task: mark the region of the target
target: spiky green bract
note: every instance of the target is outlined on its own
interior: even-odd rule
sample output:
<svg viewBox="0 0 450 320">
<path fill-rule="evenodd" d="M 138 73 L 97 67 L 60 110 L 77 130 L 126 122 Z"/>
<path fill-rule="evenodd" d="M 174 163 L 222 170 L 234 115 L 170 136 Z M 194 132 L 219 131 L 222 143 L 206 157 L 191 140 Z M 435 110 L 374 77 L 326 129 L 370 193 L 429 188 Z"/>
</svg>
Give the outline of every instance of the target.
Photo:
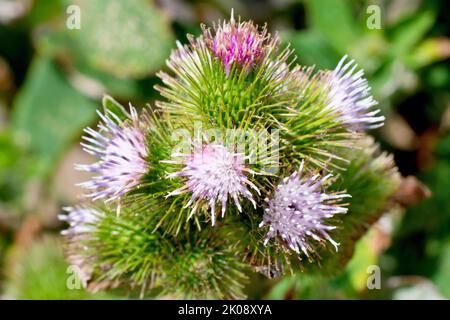
<svg viewBox="0 0 450 320">
<path fill-rule="evenodd" d="M 163 293 L 172 294 L 179 298 L 190 299 L 243 299 L 245 296 L 242 290 L 246 283 L 247 278 L 244 272 L 248 267 L 238 258 L 236 253 L 238 249 L 217 236 L 204 237 L 206 232 L 202 232 L 198 237 L 194 237 L 189 239 L 175 251 L 172 261 L 173 268 L 163 280 Z"/>
<path fill-rule="evenodd" d="M 138 213 L 133 206 L 122 207 L 119 217 L 114 208 L 103 206 L 95 210 L 103 212 L 93 224 L 87 236 L 76 238 L 77 244 L 72 243 L 74 238 L 67 236 L 67 247 L 75 246 L 85 248 L 76 252 L 78 261 L 81 255 L 91 266 L 90 275 L 87 285 L 88 290 L 95 291 L 116 288 L 128 289 L 131 294 L 137 292 L 142 297 L 157 291 L 167 294 L 175 294 L 190 298 L 234 298 L 243 297 L 241 288 L 245 282 L 245 265 L 238 260 L 232 243 L 225 238 L 220 238 L 211 230 L 205 230 L 201 232 L 197 230 L 187 231 L 176 237 L 166 234 L 161 230 L 155 228 L 159 217 L 162 213 L 160 208 L 150 208 L 144 213 Z M 69 249 L 68 254 L 73 254 Z"/>
<path fill-rule="evenodd" d="M 286 63 L 292 52 L 287 48 L 277 55 L 274 47 L 270 47 L 262 61 L 249 73 L 247 69 L 232 67 L 228 74 L 220 59 L 215 58 L 202 37 L 196 38 L 188 36 L 189 44 L 184 46 L 178 43 L 178 49 L 173 51 L 167 64 L 172 74 L 163 72 L 157 73 L 165 85 L 155 87 L 167 101 L 159 101 L 157 105 L 181 121 L 199 121 L 205 126 L 233 128 L 237 127 L 242 120 L 253 121 L 255 116 L 267 113 L 273 114 L 282 113 L 285 104 L 291 104 L 290 99 L 284 95 L 281 89 L 287 68 Z"/>
<path fill-rule="evenodd" d="M 148 211 L 153 211 L 152 216 L 155 220 L 154 229 L 162 229 L 164 233 L 175 235 L 179 233 L 181 229 L 188 229 L 193 225 L 187 222 L 189 216 L 190 209 L 183 206 L 189 201 L 189 195 L 180 195 L 176 197 L 167 197 L 170 191 L 179 188 L 183 186 L 182 182 L 178 180 L 167 179 L 167 175 L 178 170 L 178 166 L 163 161 L 171 158 L 172 154 L 178 148 L 183 146 L 182 142 L 185 137 L 177 133 L 177 129 L 182 129 L 182 127 L 175 128 L 165 115 L 146 107 L 142 112 L 140 116 L 147 125 L 145 132 L 148 155 L 146 160 L 148 167 L 147 173 L 143 175 L 138 186 L 128 193 L 122 196 L 116 210 L 119 216 L 123 208 L 132 207 L 137 214 L 148 215 Z M 199 227 L 202 215 L 196 215 L 191 218 Z M 205 213 L 206 218 L 209 216 Z"/>
<path fill-rule="evenodd" d="M 259 207 L 253 213 L 250 208 L 244 208 L 242 215 L 231 215 L 221 224 L 221 230 L 227 231 L 231 239 L 238 243 L 239 253 L 243 261 L 251 267 L 255 271 L 263 274 L 268 277 L 278 277 L 287 273 L 292 273 L 297 269 L 301 267 L 301 263 L 300 256 L 278 241 L 270 242 L 266 245 L 264 243 L 267 231 L 259 227 L 264 212 L 263 208 Z M 295 264 L 291 262 L 295 260 Z"/>
<path fill-rule="evenodd" d="M 298 166 L 302 159 L 307 159 L 313 165 L 320 168 L 331 169 L 328 167 L 345 167 L 346 159 L 335 151 L 338 150 L 347 150 L 352 147 L 357 134 L 348 131 L 337 118 L 335 114 L 327 108 L 328 98 L 328 88 L 326 84 L 326 72 L 322 71 L 314 73 L 314 67 L 305 67 L 297 66 L 290 72 L 287 85 L 289 89 L 286 94 L 292 96 L 293 104 L 287 108 L 282 118 L 278 122 L 281 129 L 282 147 L 286 149 L 284 161 Z M 330 161 L 331 159 L 340 161 Z"/>
</svg>

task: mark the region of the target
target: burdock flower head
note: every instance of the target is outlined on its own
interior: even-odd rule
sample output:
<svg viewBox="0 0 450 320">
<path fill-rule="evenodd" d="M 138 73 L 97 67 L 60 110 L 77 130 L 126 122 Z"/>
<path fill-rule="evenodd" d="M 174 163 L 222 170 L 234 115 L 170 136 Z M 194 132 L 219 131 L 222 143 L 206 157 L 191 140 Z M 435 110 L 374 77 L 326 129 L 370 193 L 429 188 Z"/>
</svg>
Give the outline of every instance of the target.
<svg viewBox="0 0 450 320">
<path fill-rule="evenodd" d="M 384 117 L 379 115 L 380 110 L 371 108 L 378 104 L 370 94 L 370 88 L 366 79 L 363 77 L 364 71 L 361 69 L 355 72 L 357 65 L 353 60 L 346 62 L 347 56 L 344 56 L 340 61 L 334 71 L 329 74 L 327 79 L 330 91 L 328 97 L 329 103 L 327 107 L 336 112 L 339 120 L 352 131 L 361 131 L 367 129 L 373 129 L 383 125 Z"/>
<path fill-rule="evenodd" d="M 88 165 L 76 165 L 76 169 L 90 172 L 98 174 L 89 181 L 81 183 L 80 186 L 90 190 L 89 196 L 94 200 L 101 199 L 108 201 L 115 200 L 127 193 L 139 184 L 142 177 L 148 170 L 148 165 L 147 160 L 148 154 L 143 124 L 139 119 L 136 110 L 130 106 L 130 118 L 125 121 L 121 121 L 114 113 L 108 110 L 104 115 L 99 112 L 102 122 L 98 124 L 99 132 L 90 128 L 84 129 L 88 135 L 82 138 L 89 143 L 81 143 L 85 151 L 95 156 L 99 161 Z"/>
<path fill-rule="evenodd" d="M 215 208 L 217 203 L 220 203 L 222 216 L 223 217 L 225 213 L 228 199 L 232 199 L 240 212 L 242 210 L 240 202 L 242 197 L 246 198 L 251 201 L 255 208 L 256 204 L 251 193 L 248 188 L 249 186 L 259 193 L 259 189 L 250 181 L 246 175 L 256 173 L 245 165 L 245 157 L 241 154 L 232 152 L 224 146 L 216 143 L 207 143 L 205 144 L 195 145 L 193 153 L 182 155 L 182 161 L 183 169 L 168 176 L 169 178 L 180 177 L 186 178 L 185 184 L 180 188 L 175 190 L 167 195 L 170 196 L 192 192 L 192 197 L 185 207 L 193 206 L 191 216 L 200 205 L 205 201 L 211 209 L 211 218 L 213 226 L 215 222 Z"/>
<path fill-rule="evenodd" d="M 67 229 L 62 231 L 62 234 L 70 238 L 82 236 L 89 233 L 95 229 L 95 224 L 104 214 L 101 212 L 89 207 L 83 206 L 79 206 L 75 207 L 67 207 L 63 209 L 69 214 L 65 215 L 59 215 L 59 219 L 68 223 L 70 227 Z"/>
<path fill-rule="evenodd" d="M 212 35 L 210 30 L 202 26 L 205 39 L 207 44 L 215 56 L 221 60 L 225 66 L 227 75 L 229 74 L 231 67 L 235 64 L 245 68 L 250 68 L 260 62 L 263 57 L 267 55 L 269 51 L 277 48 L 279 41 L 277 36 L 272 37 L 267 31 L 266 26 L 260 30 L 250 21 L 241 22 L 240 19 L 236 22 L 232 10 L 230 21 L 225 21 L 214 28 L 214 32 Z"/>
<path fill-rule="evenodd" d="M 336 204 L 339 199 L 351 196 L 347 194 L 326 194 L 321 191 L 321 186 L 332 176 L 330 175 L 320 178 L 319 174 L 309 177 L 302 174 L 303 166 L 302 161 L 299 171 L 284 179 L 278 186 L 271 199 L 266 199 L 268 206 L 265 211 L 260 227 L 267 225 L 270 227 L 266 237 L 265 244 L 271 239 L 279 235 L 284 242 L 293 250 L 299 254 L 301 250 L 306 256 L 315 252 L 312 241 L 323 242 L 327 240 L 338 250 L 338 244 L 328 234 L 329 231 L 335 229 L 335 226 L 328 225 L 325 220 L 339 213 L 346 213 L 347 209 Z"/>
<path fill-rule="evenodd" d="M 104 217 L 104 213 L 95 209 L 85 206 L 77 206 L 75 207 L 67 207 L 63 209 L 69 214 L 65 215 L 59 215 L 59 219 L 68 223 L 69 224 L 69 228 L 61 232 L 66 238 L 68 242 L 68 259 L 71 266 L 75 268 L 74 271 L 82 282 L 85 288 L 92 275 L 92 264 L 90 260 L 93 258 L 90 254 L 86 254 L 87 247 L 85 246 L 84 241 L 89 240 L 93 235 L 97 229 L 96 224 Z"/>
</svg>

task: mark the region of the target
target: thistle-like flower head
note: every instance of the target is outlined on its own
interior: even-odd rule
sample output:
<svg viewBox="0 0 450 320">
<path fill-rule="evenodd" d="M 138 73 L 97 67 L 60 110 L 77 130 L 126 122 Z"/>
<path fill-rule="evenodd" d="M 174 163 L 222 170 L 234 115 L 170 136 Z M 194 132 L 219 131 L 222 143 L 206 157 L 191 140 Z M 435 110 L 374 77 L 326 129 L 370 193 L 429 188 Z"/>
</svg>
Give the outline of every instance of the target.
<svg viewBox="0 0 450 320">
<path fill-rule="evenodd" d="M 69 214 L 65 215 L 59 215 L 59 219 L 68 223 L 69 224 L 69 228 L 61 232 L 66 238 L 68 242 L 68 260 L 79 278 L 82 282 L 85 288 L 90 279 L 93 272 L 91 260 L 93 257 L 89 254 L 85 254 L 85 251 L 89 249 L 83 244 L 84 241 L 89 240 L 97 229 L 96 224 L 104 217 L 104 213 L 92 208 L 84 206 L 78 206 L 74 207 L 67 207 L 63 209 Z"/>
<path fill-rule="evenodd" d="M 182 170 L 169 175 L 168 178 L 181 177 L 187 178 L 184 186 L 168 194 L 170 196 L 192 192 L 192 197 L 185 207 L 189 207 L 193 204 L 191 215 L 195 212 L 199 205 L 204 201 L 208 204 L 211 210 L 211 218 L 213 226 L 215 222 L 215 208 L 217 203 L 220 203 L 223 218 L 226 210 L 227 202 L 229 198 L 233 200 L 239 211 L 243 210 L 240 203 L 241 197 L 248 198 L 256 208 L 256 204 L 251 193 L 248 188 L 249 186 L 259 193 L 258 189 L 248 178 L 246 173 L 254 174 L 254 172 L 245 165 L 245 157 L 241 154 L 232 152 L 224 146 L 216 143 L 208 143 L 195 146 L 193 153 L 187 155 L 183 155 L 182 165 L 184 166 Z"/>
<path fill-rule="evenodd" d="M 148 154 L 145 135 L 142 122 L 139 119 L 136 110 L 130 106 L 130 118 L 125 121 L 121 121 L 114 113 L 108 110 L 104 115 L 99 112 L 102 122 L 98 124 L 99 132 L 89 128 L 85 129 L 87 136 L 82 137 L 87 143 L 81 143 L 85 151 L 95 156 L 99 161 L 88 165 L 76 165 L 76 169 L 90 172 L 98 174 L 89 181 L 81 183 L 80 186 L 90 190 L 89 196 L 94 200 L 101 199 L 109 201 L 118 199 L 138 185 L 142 176 L 148 171 L 148 164 L 147 160 Z"/>
<path fill-rule="evenodd" d="M 320 242 L 327 240 L 338 250 L 338 244 L 327 233 L 336 227 L 326 224 L 326 219 L 330 218 L 339 213 L 346 213 L 347 209 L 335 204 L 339 199 L 350 196 L 347 194 L 326 194 L 321 191 L 322 185 L 332 176 L 330 175 L 321 178 L 319 174 L 310 177 L 302 175 L 303 165 L 302 161 L 299 171 L 284 179 L 278 186 L 271 199 L 266 199 L 268 205 L 265 211 L 260 227 L 267 225 L 270 227 L 266 237 L 265 244 L 272 238 L 276 237 L 277 233 L 287 245 L 298 254 L 302 251 L 307 256 L 315 251 L 312 244 L 312 240 Z"/>
<path fill-rule="evenodd" d="M 89 233 L 95 230 L 95 223 L 105 214 L 102 212 L 89 207 L 83 206 L 77 206 L 75 207 L 67 207 L 63 209 L 69 213 L 66 215 L 60 215 L 58 216 L 61 221 L 65 221 L 69 224 L 69 228 L 62 231 L 63 235 L 69 237 L 67 238 L 79 237 Z"/>
<path fill-rule="evenodd" d="M 278 46 L 279 41 L 277 36 L 273 37 L 268 33 L 265 26 L 260 30 L 250 21 L 241 22 L 240 19 L 236 22 L 232 10 L 230 21 L 225 21 L 217 27 L 214 28 L 214 35 L 211 34 L 210 30 L 203 27 L 204 36 L 207 44 L 215 56 L 219 58 L 224 63 L 228 75 L 233 64 L 246 68 L 250 68 L 261 61 L 271 48 L 274 49 Z"/>
<path fill-rule="evenodd" d="M 363 70 L 356 71 L 358 65 L 352 60 L 346 62 L 347 56 L 344 56 L 340 61 L 335 69 L 330 73 L 328 78 L 330 91 L 328 97 L 329 101 L 328 108 L 336 112 L 340 121 L 351 130 L 356 131 L 361 131 L 367 129 L 373 129 L 383 125 L 384 117 L 379 115 L 380 110 L 372 108 L 378 104 L 370 94 L 370 88 L 367 81 L 363 76 Z"/>
</svg>

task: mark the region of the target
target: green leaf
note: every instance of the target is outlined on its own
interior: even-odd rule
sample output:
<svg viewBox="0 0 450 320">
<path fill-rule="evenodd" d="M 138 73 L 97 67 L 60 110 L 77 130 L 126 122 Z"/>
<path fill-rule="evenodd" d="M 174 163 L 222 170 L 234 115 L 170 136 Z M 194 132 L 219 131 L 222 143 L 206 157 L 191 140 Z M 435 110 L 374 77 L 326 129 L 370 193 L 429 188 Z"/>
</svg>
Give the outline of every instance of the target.
<svg viewBox="0 0 450 320">
<path fill-rule="evenodd" d="M 358 241 L 355 247 L 355 252 L 352 258 L 346 267 L 346 272 L 348 276 L 349 281 L 354 289 L 357 291 L 361 291 L 366 288 L 368 275 L 367 268 L 371 265 L 377 264 L 378 258 L 377 254 L 374 251 L 370 236 L 373 234 L 374 230 L 372 228 L 368 233 Z"/>
<path fill-rule="evenodd" d="M 141 96 L 141 89 L 136 80 L 119 78 L 107 73 L 91 67 L 76 54 L 76 46 L 73 40 L 69 35 L 67 30 L 47 30 L 42 32 L 36 37 L 35 42 L 36 47 L 39 54 L 40 55 L 50 59 L 54 59 L 60 61 L 68 62 L 68 60 L 73 60 L 73 66 L 71 65 L 67 67 L 71 72 L 77 72 L 83 76 L 93 80 L 103 87 L 103 91 L 128 99 Z"/>
<path fill-rule="evenodd" d="M 293 289 L 296 283 L 296 277 L 290 276 L 286 276 L 282 278 L 281 278 L 279 282 L 275 285 L 267 295 L 267 299 L 274 300 L 284 300 L 289 291 Z"/>
<path fill-rule="evenodd" d="M 407 53 L 415 46 L 432 26 L 433 26 L 435 19 L 434 13 L 430 11 L 425 11 L 409 19 L 405 20 L 397 26 L 395 27 L 391 36 L 392 46 L 392 50 L 395 56 L 402 56 Z"/>
<path fill-rule="evenodd" d="M 112 75 L 89 67 L 85 65 L 78 64 L 75 67 L 78 72 L 87 77 L 96 81 L 104 87 L 104 91 L 109 93 L 124 100 L 136 99 L 141 98 L 142 95 L 141 88 L 136 80 L 132 79 L 124 79 L 116 77 Z"/>
<path fill-rule="evenodd" d="M 22 146 L 12 139 L 11 133 L 8 131 L 2 131 L 0 134 L 0 206 L 8 206 L 8 211 L 18 211 L 21 199 L 24 194 L 25 186 L 31 168 L 32 160 L 29 156 L 25 154 Z"/>
<path fill-rule="evenodd" d="M 141 0 L 115 1 L 91 0 L 79 0 L 72 2 L 81 8 L 81 28 L 67 31 L 74 41 L 74 48 L 77 52 L 91 67 L 114 75 L 123 78 L 140 78 L 148 75 L 156 71 L 161 67 L 168 56 L 173 43 L 173 38 L 166 17 L 147 1 Z"/>
<path fill-rule="evenodd" d="M 75 277 L 74 269 L 70 269 L 64 257 L 63 246 L 61 242 L 58 238 L 46 237 L 32 244 L 32 246 L 25 251 L 21 248 L 15 247 L 17 255 L 11 255 L 18 258 L 7 265 L 15 266 L 7 271 L 7 280 L 5 284 L 7 297 L 17 299 L 78 299 L 110 299 L 114 296 L 103 294 L 99 294 L 93 295 L 86 292 L 81 285 L 77 287 L 76 278 L 71 282 L 69 277 Z"/>
<path fill-rule="evenodd" d="M 348 1 L 344 0 L 337 1 L 335 0 L 308 0 L 306 3 L 307 14 L 310 26 L 322 34 L 334 48 L 336 50 L 341 53 L 348 51 L 348 49 L 358 38 L 360 31 L 353 14 L 352 9 Z"/>
<path fill-rule="evenodd" d="M 423 231 L 430 235 L 447 235 L 450 225 L 450 217 L 448 213 L 450 202 L 448 191 L 450 188 L 450 165 L 447 159 L 441 159 L 435 162 L 434 167 L 418 176 L 431 190 L 432 196 L 413 207 L 409 208 L 405 215 L 400 232 L 400 235 L 404 236 Z"/>
<path fill-rule="evenodd" d="M 443 38 L 436 38 L 432 39 L 427 39 L 421 42 L 412 52 L 407 55 L 405 59 L 408 66 L 414 69 L 420 68 L 431 64 L 437 61 L 444 60 L 450 56 L 450 50 L 442 48 L 450 48 L 450 40 Z"/>
<path fill-rule="evenodd" d="M 290 42 L 298 55 L 299 61 L 302 65 L 315 65 L 319 68 L 324 68 L 333 69 L 339 60 L 339 56 L 320 33 L 310 30 L 312 31 L 303 31 L 287 34 L 283 38 Z"/>
<path fill-rule="evenodd" d="M 28 73 L 25 83 L 14 102 L 14 108 L 12 116 L 12 129 L 14 134 L 37 158 L 35 165 L 35 173 L 39 176 L 47 175 L 66 148 L 85 126 L 95 120 L 95 104 L 79 93 L 70 85 L 52 62 L 42 59 L 37 59 L 33 63 Z"/>
<path fill-rule="evenodd" d="M 26 22 L 30 27 L 34 27 L 42 23 L 45 23 L 55 18 L 63 12 L 65 8 L 63 8 L 62 4 L 63 0 L 47 0 L 45 1 L 33 1 L 30 11 L 26 18 Z"/>
<path fill-rule="evenodd" d="M 433 281 L 439 289 L 441 293 L 445 295 L 448 298 L 450 298 L 450 237 L 442 246 L 439 258 L 438 260 L 437 269 L 435 273 L 432 278 Z"/>
</svg>

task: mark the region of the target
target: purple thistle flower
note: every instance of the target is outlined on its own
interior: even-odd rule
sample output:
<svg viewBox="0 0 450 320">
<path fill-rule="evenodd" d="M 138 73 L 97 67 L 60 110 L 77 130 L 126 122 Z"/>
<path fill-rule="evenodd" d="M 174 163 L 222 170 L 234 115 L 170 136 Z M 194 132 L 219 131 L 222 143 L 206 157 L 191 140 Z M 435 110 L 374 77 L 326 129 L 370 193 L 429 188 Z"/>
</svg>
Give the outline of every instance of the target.
<svg viewBox="0 0 450 320">
<path fill-rule="evenodd" d="M 302 176 L 303 161 L 298 172 L 294 172 L 291 176 L 284 178 L 275 191 L 272 198 L 264 200 L 268 203 L 260 227 L 268 225 L 269 229 L 265 241 L 265 246 L 270 239 L 276 237 L 278 233 L 282 240 L 286 242 L 288 246 L 298 254 L 302 251 L 307 256 L 315 251 L 311 243 L 311 239 L 320 242 L 327 240 L 338 250 L 338 244 L 330 236 L 328 232 L 336 228 L 326 224 L 325 220 L 334 216 L 335 214 L 347 212 L 347 208 L 342 207 L 335 204 L 339 199 L 351 196 L 347 194 L 330 194 L 322 193 L 320 189 L 324 183 L 332 176 L 330 175 L 320 178 L 319 173 L 311 177 L 306 176 Z"/>
<path fill-rule="evenodd" d="M 103 199 L 110 201 L 118 199 L 138 185 L 143 175 L 147 172 L 148 168 L 147 158 L 148 154 L 145 135 L 142 124 L 135 109 L 130 106 L 130 118 L 126 121 L 122 121 L 112 112 L 107 110 L 105 114 L 98 113 L 102 121 L 98 124 L 99 132 L 89 128 L 83 130 L 89 135 L 82 138 L 90 144 L 81 143 L 85 151 L 95 156 L 99 161 L 88 165 L 75 165 L 76 169 L 90 172 L 98 174 L 89 181 L 78 184 L 82 187 L 92 191 L 87 195 L 94 200 Z"/>
<path fill-rule="evenodd" d="M 227 75 L 229 75 L 232 65 L 235 64 L 249 69 L 260 61 L 267 54 L 270 49 L 274 50 L 278 47 L 279 40 L 277 36 L 273 37 L 268 33 L 265 26 L 260 30 L 251 21 L 241 22 L 239 18 L 237 23 L 234 18 L 234 14 L 232 9 L 230 22 L 223 21 L 218 27 L 214 26 L 214 37 L 209 30 L 202 26 L 205 39 L 207 44 L 215 56 L 221 60 L 225 66 Z"/>
<path fill-rule="evenodd" d="M 328 109 L 334 110 L 338 115 L 338 119 L 351 130 L 356 131 L 361 131 L 365 129 L 374 129 L 382 126 L 385 118 L 379 115 L 380 110 L 371 108 L 378 104 L 370 94 L 370 88 L 367 81 L 363 76 L 365 72 L 361 69 L 355 73 L 357 65 L 353 60 L 346 62 L 347 56 L 346 54 L 340 61 L 335 69 L 329 75 L 328 79 L 330 87 Z"/>
<path fill-rule="evenodd" d="M 96 230 L 96 224 L 104 217 L 104 213 L 89 207 L 83 206 L 77 206 L 75 207 L 67 207 L 63 209 L 69 214 L 58 216 L 59 220 L 67 222 L 69 224 L 69 228 L 60 233 L 65 236 L 68 241 L 67 252 L 68 250 L 68 260 L 71 266 L 75 267 L 74 271 L 82 282 L 85 288 L 92 275 L 93 270 L 91 260 L 95 257 L 85 253 L 88 249 L 82 242 L 91 238 Z"/>
<path fill-rule="evenodd" d="M 256 209 L 256 203 L 253 198 L 252 193 L 249 191 L 248 186 L 252 187 L 259 195 L 259 189 L 247 178 L 246 173 L 255 174 L 255 172 L 248 168 L 244 162 L 245 158 L 242 154 L 230 152 L 227 148 L 222 145 L 212 143 L 196 145 L 192 154 L 182 155 L 184 168 L 180 171 L 170 174 L 167 178 L 182 177 L 186 177 L 187 179 L 184 186 L 169 193 L 166 197 L 192 192 L 192 196 L 189 202 L 184 206 L 186 208 L 194 204 L 190 216 L 194 214 L 200 204 L 205 200 L 211 209 L 212 226 L 215 222 L 215 210 L 217 201 L 221 204 L 221 212 L 223 217 L 225 213 L 228 199 L 233 199 L 235 204 L 241 213 L 240 197 L 244 197 L 251 201 L 251 202 Z M 167 162 L 176 163 L 175 161 L 165 161 Z"/>
<path fill-rule="evenodd" d="M 83 206 L 78 206 L 76 207 L 65 207 L 64 210 L 69 213 L 66 215 L 59 215 L 58 217 L 60 221 L 65 221 L 70 225 L 69 229 L 61 231 L 63 232 L 61 233 L 69 238 L 77 237 L 82 235 L 87 234 L 95 230 L 95 223 L 101 219 L 105 214 L 92 208 Z"/>
</svg>

